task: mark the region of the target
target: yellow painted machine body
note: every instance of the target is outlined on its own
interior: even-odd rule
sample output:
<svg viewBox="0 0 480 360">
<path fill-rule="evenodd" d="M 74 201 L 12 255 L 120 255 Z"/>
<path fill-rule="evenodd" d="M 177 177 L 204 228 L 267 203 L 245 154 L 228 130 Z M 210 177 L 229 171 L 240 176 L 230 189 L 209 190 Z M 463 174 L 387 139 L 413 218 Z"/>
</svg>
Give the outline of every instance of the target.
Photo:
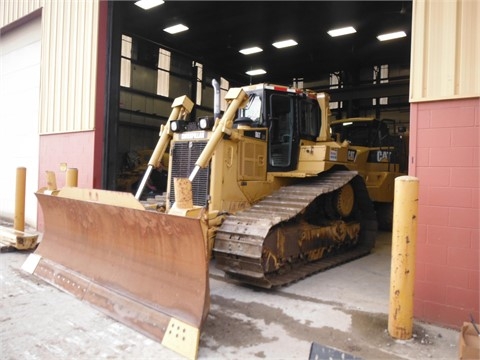
<svg viewBox="0 0 480 360">
<path fill-rule="evenodd" d="M 203 118 L 195 122 L 180 121 L 174 124 L 169 156 L 170 160 L 167 194 L 167 213 L 188 216 L 197 214 L 198 209 L 206 209 L 209 225 L 208 248 L 217 259 L 217 266 L 231 278 L 258 286 L 271 287 L 291 282 L 295 278 L 277 275 L 287 272 L 287 264 L 300 263 L 300 259 L 320 259 L 324 254 L 344 251 L 333 250 L 338 244 L 321 245 L 338 238 L 338 243 L 353 245 L 362 243 L 361 238 L 367 238 L 365 249 L 370 249 L 373 243 L 371 234 L 360 229 L 368 228 L 351 209 L 344 216 L 339 209 L 358 198 L 355 211 L 365 213 L 365 219 L 373 221 L 374 215 L 364 182 L 355 170 L 357 164 L 349 161 L 349 143 L 335 141 L 330 137 L 328 95 L 268 84 L 259 84 L 229 91 L 226 98 L 230 105 L 222 119 Z M 179 178 L 188 179 L 191 183 L 191 198 L 186 207 L 179 204 L 174 181 Z M 300 242 L 298 237 L 305 238 L 305 243 Z M 255 238 L 254 233 L 265 234 Z M 303 195 L 312 188 L 310 195 Z M 342 191 L 347 186 L 351 191 Z M 280 242 L 274 238 L 284 238 Z"/>
<path fill-rule="evenodd" d="M 357 170 L 365 180 L 370 197 L 375 204 L 380 228 L 391 231 L 392 222 L 394 193 L 394 183 L 396 178 L 408 174 L 408 136 L 404 129 L 400 129 L 394 120 L 387 119 L 379 120 L 372 117 L 358 117 L 332 121 L 330 125 L 332 132 L 332 136 L 341 141 L 347 141 L 349 145 L 349 162 L 346 167 Z"/>
<path fill-rule="evenodd" d="M 219 211 L 233 213 L 246 208 L 283 186 L 293 183 L 300 178 L 316 177 L 320 173 L 327 171 L 340 164 L 347 165 L 348 146 L 331 141 L 320 144 L 307 141 L 302 143 L 299 149 L 297 169 L 290 171 L 268 172 L 268 134 L 268 128 L 245 128 L 233 129 L 233 136 L 229 139 L 225 139 L 217 146 L 208 166 L 208 172 L 204 171 L 208 179 L 209 191 L 202 194 L 194 190 L 194 196 L 198 194 L 198 206 L 208 206 L 210 212 Z M 211 133 L 203 131 L 194 132 L 193 139 L 188 139 L 192 134 L 174 134 L 172 141 L 172 149 L 169 173 L 169 186 L 167 190 L 167 202 L 172 205 L 175 201 L 173 179 L 179 177 L 188 177 L 195 163 L 186 164 L 188 158 L 195 159 L 190 152 L 177 154 L 185 149 L 189 150 L 204 145 L 209 141 Z M 174 163 L 177 158 L 184 158 L 183 163 Z M 198 183 L 205 183 L 205 178 L 199 178 Z"/>
<path fill-rule="evenodd" d="M 198 196 L 198 206 L 208 206 L 210 212 L 220 211 L 233 213 L 246 208 L 281 187 L 292 183 L 299 178 L 315 177 L 319 174 L 340 165 L 345 166 L 350 165 L 350 170 L 355 170 L 356 166 L 348 161 L 348 144 L 337 142 L 330 138 L 328 131 L 328 103 L 329 99 L 327 95 L 311 93 L 307 98 L 310 106 L 316 106 L 316 118 L 311 118 L 309 126 L 316 127 L 305 139 L 293 134 L 293 127 L 297 121 L 293 102 L 289 105 L 290 123 L 291 129 L 281 129 L 285 132 L 279 142 L 275 143 L 272 139 L 272 120 L 267 127 L 267 121 L 263 121 L 258 118 L 256 122 L 242 118 L 231 117 L 222 137 L 208 157 L 208 161 L 201 167 L 205 177 L 201 177 L 196 181 L 208 187 L 204 194 L 194 187 L 193 194 Z M 173 132 L 170 149 L 169 185 L 166 198 L 171 206 L 175 202 L 174 195 L 173 179 L 177 177 L 189 177 L 198 163 L 197 158 L 211 141 L 215 131 L 203 130 L 194 126 L 192 130 Z M 242 107 L 248 101 L 252 102 L 252 94 L 261 94 L 270 91 L 273 96 L 282 97 L 288 103 L 300 93 L 296 89 L 293 98 L 290 94 L 291 88 L 262 84 L 243 88 L 240 96 L 244 97 Z M 273 117 L 274 114 L 256 114 L 260 117 Z"/>
<path fill-rule="evenodd" d="M 42 243 L 26 264 L 29 271 L 103 310 L 108 314 L 159 341 L 189 358 L 197 357 L 200 330 L 209 310 L 208 262 L 213 253 L 217 265 L 229 277 L 245 283 L 268 288 L 284 285 L 314 273 L 368 254 L 374 245 L 377 224 L 374 209 L 363 178 L 358 173 L 362 156 L 355 162 L 349 161 L 350 146 L 347 141 L 338 142 L 330 139 L 328 96 L 276 85 L 260 84 L 243 88 L 231 88 L 225 98 L 229 105 L 223 115 L 193 120 L 187 118 L 194 105 L 186 96 L 175 99 L 169 119 L 161 128 L 160 137 L 136 195 L 111 191 L 86 189 L 39 190 L 37 196 L 45 216 L 45 231 Z M 151 171 L 158 166 L 168 147 L 168 181 L 165 213 L 145 209 L 139 200 Z M 178 337 L 178 330 L 189 335 Z"/>
</svg>

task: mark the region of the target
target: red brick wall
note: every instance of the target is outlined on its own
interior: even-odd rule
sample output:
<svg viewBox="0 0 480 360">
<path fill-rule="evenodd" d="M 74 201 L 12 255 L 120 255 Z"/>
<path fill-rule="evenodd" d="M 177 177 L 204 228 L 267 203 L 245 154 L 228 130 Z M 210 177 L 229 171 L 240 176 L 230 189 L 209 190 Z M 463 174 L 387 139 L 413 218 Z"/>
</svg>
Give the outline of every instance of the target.
<svg viewBox="0 0 480 360">
<path fill-rule="evenodd" d="M 410 146 L 410 160 L 409 175 L 419 177 L 419 202 L 416 271 L 414 302 L 414 317 L 437 324 L 453 327 L 460 327 L 463 321 L 468 321 L 470 312 L 479 322 L 479 220 L 480 146 L 480 98 L 416 103 L 411 105 Z"/>
</svg>

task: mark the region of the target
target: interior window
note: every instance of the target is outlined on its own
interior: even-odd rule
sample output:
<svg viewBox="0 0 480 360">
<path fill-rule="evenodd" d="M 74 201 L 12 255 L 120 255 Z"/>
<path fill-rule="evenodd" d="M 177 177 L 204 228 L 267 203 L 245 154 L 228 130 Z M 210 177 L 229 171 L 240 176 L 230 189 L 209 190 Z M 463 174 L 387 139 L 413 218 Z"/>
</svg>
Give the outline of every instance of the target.
<svg viewBox="0 0 480 360">
<path fill-rule="evenodd" d="M 272 166 L 285 167 L 290 165 L 291 157 L 293 134 L 293 126 L 294 114 L 293 99 L 289 96 L 276 94 L 272 94 L 270 98 L 270 130 L 269 134 L 270 148 L 269 147 L 270 155 L 270 163 Z"/>
<path fill-rule="evenodd" d="M 261 114 L 262 106 L 262 102 L 261 97 L 255 94 L 250 94 L 248 103 L 245 107 L 245 108 L 240 111 L 241 116 L 250 118 L 251 120 L 260 124 L 262 123 Z"/>
<path fill-rule="evenodd" d="M 300 135 L 301 137 L 314 140 L 318 136 L 320 129 L 320 110 L 318 104 L 311 101 L 301 100 L 300 105 L 299 123 L 300 127 Z"/>
</svg>

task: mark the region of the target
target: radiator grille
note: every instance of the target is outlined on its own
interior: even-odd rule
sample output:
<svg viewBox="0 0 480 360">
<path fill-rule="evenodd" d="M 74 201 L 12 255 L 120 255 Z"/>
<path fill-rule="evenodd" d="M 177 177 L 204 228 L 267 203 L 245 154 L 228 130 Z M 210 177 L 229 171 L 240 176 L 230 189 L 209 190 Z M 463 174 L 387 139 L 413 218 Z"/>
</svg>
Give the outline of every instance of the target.
<svg viewBox="0 0 480 360">
<path fill-rule="evenodd" d="M 175 142 L 171 151 L 172 161 L 172 174 L 170 182 L 170 207 L 175 201 L 175 197 L 173 181 L 174 178 L 188 178 L 195 166 L 196 161 L 207 144 L 207 141 L 194 142 L 188 141 L 186 142 Z M 204 206 L 207 204 L 207 200 L 209 187 L 209 165 L 205 169 L 200 169 L 192 183 L 193 204 L 197 206 Z"/>
</svg>

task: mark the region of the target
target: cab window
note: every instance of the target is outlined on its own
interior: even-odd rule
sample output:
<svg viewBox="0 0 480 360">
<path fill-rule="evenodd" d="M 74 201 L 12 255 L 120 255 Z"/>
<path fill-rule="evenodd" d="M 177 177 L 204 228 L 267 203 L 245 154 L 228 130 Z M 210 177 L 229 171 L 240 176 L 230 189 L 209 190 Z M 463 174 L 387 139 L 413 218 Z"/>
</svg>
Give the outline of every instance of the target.
<svg viewBox="0 0 480 360">
<path fill-rule="evenodd" d="M 262 99 L 260 95 L 254 94 L 249 95 L 249 100 L 245 108 L 241 109 L 239 113 L 240 117 L 244 117 L 249 118 L 255 123 L 261 125 L 263 121 L 262 116 Z"/>
<path fill-rule="evenodd" d="M 299 112 L 299 129 L 301 138 L 315 140 L 316 137 L 318 137 L 320 129 L 320 109 L 317 103 L 303 98 L 300 102 Z"/>
</svg>

